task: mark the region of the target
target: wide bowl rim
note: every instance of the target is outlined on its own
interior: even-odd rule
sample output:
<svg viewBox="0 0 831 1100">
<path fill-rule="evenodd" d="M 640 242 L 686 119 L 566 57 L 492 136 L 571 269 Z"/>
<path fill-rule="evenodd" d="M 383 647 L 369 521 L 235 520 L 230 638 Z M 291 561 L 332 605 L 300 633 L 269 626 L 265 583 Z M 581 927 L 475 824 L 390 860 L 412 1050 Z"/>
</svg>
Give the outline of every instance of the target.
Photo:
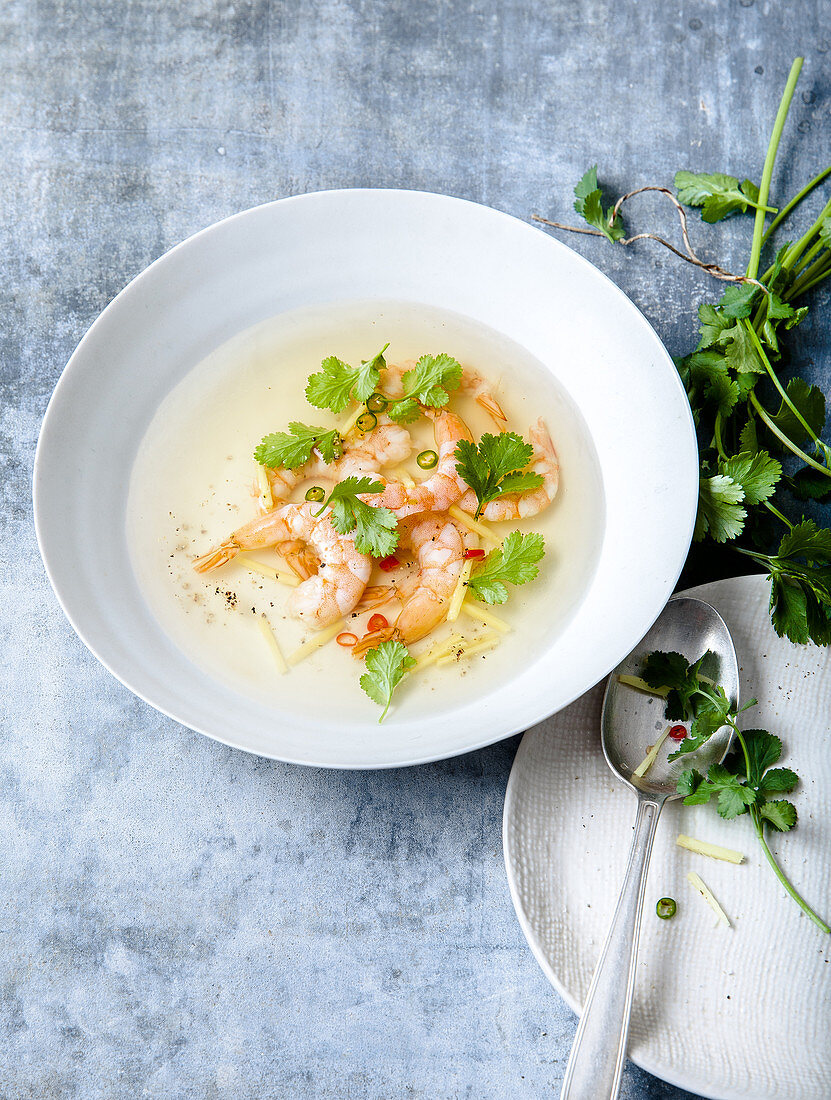
<svg viewBox="0 0 831 1100">
<path fill-rule="evenodd" d="M 181 253 L 243 221 L 277 208 L 285 209 L 302 204 L 363 195 L 382 200 L 448 203 L 475 210 L 478 215 L 511 223 L 514 230 L 543 239 L 547 245 L 607 284 L 624 308 L 632 311 L 654 341 L 656 351 L 673 375 L 678 393 L 687 413 L 689 451 L 690 505 L 678 545 L 677 558 L 668 569 L 663 600 L 640 620 L 638 638 L 632 637 L 632 645 L 649 629 L 680 578 L 692 538 L 696 514 L 698 456 L 694 422 L 684 389 L 670 356 L 650 321 L 627 295 L 601 270 L 562 242 L 515 216 L 469 199 L 415 189 L 379 188 L 333 188 L 304 193 L 259 204 L 211 223 L 170 248 L 132 278 L 98 314 L 81 339 L 61 372 L 51 395 L 39 431 L 32 476 L 34 524 L 40 554 L 53 591 L 72 628 L 89 651 L 128 690 L 168 718 L 223 744 L 263 757 L 288 763 L 345 770 L 372 770 L 414 766 L 446 759 L 493 745 L 524 730 L 571 703 L 615 668 L 617 660 L 593 674 L 591 683 L 582 683 L 564 698 L 532 709 L 484 736 L 474 734 L 467 744 L 397 759 L 334 761 L 254 748 L 232 732 L 211 729 L 174 708 L 158 702 L 133 682 L 129 669 L 123 669 L 97 644 L 82 620 L 69 606 L 68 593 L 58 580 L 50 560 L 53 551 L 44 532 L 42 482 L 39 476 L 68 384 L 103 324 L 147 281 L 152 279 Z M 690 490 L 696 485 L 695 499 Z"/>
</svg>

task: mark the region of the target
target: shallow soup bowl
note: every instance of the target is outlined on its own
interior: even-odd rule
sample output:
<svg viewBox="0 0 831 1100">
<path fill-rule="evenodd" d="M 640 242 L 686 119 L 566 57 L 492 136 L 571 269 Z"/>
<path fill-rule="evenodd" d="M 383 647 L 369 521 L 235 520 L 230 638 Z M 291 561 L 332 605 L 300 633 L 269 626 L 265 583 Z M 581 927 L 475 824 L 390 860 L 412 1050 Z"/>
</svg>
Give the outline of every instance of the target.
<svg viewBox="0 0 831 1100">
<path fill-rule="evenodd" d="M 33 483 L 39 545 L 54 590 L 74 629 L 96 657 L 133 692 L 180 723 L 232 746 L 287 761 L 331 767 L 389 767 L 428 761 L 475 749 L 522 730 L 565 706 L 602 678 L 644 636 L 673 590 L 688 550 L 697 502 L 697 451 L 689 404 L 671 359 L 640 312 L 608 279 L 578 255 L 540 230 L 492 209 L 445 196 L 407 191 L 347 190 L 306 195 L 257 207 L 212 226 L 167 253 L 129 284 L 101 314 L 77 348 L 56 386 L 41 430 Z M 551 630 L 537 633 L 507 677 L 495 677 L 473 695 L 433 699 L 423 711 L 411 701 L 393 710 L 381 727 L 373 708 L 308 707 L 292 696 L 290 675 L 268 701 L 239 691 L 191 660 L 156 617 L 136 576 L 127 533 L 127 489 L 140 445 L 160 405 L 202 360 L 244 332 L 276 316 L 314 307 L 337 309 L 350 301 L 396 301 L 453 314 L 522 348 L 556 384 L 579 420 L 600 479 L 595 561 L 565 615 L 551 614 Z"/>
</svg>

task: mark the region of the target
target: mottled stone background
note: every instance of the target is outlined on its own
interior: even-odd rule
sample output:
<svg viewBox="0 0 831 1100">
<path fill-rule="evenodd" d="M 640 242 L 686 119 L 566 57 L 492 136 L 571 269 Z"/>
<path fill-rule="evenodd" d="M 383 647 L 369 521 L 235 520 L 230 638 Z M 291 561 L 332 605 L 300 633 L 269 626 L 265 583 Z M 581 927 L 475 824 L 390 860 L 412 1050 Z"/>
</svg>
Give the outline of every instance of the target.
<svg viewBox="0 0 831 1100">
<path fill-rule="evenodd" d="M 571 186 L 595 160 L 612 189 L 669 180 L 679 166 L 759 176 L 766 139 L 791 59 L 803 52 L 807 61 L 782 148 L 776 195 L 788 193 L 829 160 L 831 29 L 823 0 L 654 0 L 290 0 L 187 1 L 7 0 L 0 6 L 2 251 L 1 554 L 2 843 L 0 849 L 0 1094 L 4 1098 L 304 1098 L 521 1100 L 556 1095 L 576 1022 L 534 963 L 513 915 L 502 865 L 499 818 L 515 740 L 456 760 L 397 772 L 346 774 L 283 766 L 234 752 L 177 726 L 131 696 L 81 647 L 54 601 L 37 554 L 30 507 L 31 468 L 39 423 L 61 368 L 91 321 L 125 283 L 170 246 L 221 217 L 276 197 L 350 185 L 422 188 L 464 196 L 525 217 L 535 211 L 569 219 Z M 712 288 L 698 274 L 647 244 L 626 252 L 584 237 L 569 242 L 614 278 L 645 312 L 674 354 L 688 349 L 694 329 L 694 302 Z M 731 266 L 743 265 L 750 221 L 714 228 L 693 224 L 701 248 Z M 815 310 L 793 343 L 807 373 L 831 378 Z M 679 1100 L 684 1094 L 628 1067 L 623 1096 Z M 634 220 L 674 230 L 657 200 L 646 198 Z"/>
</svg>

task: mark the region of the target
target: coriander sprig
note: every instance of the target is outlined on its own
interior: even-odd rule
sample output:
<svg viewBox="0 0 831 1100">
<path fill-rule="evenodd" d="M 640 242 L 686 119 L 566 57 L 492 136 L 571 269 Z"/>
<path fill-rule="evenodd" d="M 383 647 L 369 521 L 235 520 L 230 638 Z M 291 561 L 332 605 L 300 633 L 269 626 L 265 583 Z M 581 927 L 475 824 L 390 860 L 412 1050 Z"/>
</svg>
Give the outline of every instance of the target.
<svg viewBox="0 0 831 1100">
<path fill-rule="evenodd" d="M 407 648 L 399 640 L 388 640 L 380 643 L 378 647 L 368 651 L 365 657 L 367 672 L 360 677 L 360 685 L 367 695 L 384 709 L 379 719 L 379 725 L 387 715 L 395 688 L 416 664 L 416 660 L 411 656 Z"/>
<path fill-rule="evenodd" d="M 380 559 L 390 555 L 398 543 L 397 520 L 395 514 L 385 507 L 374 507 L 361 500 L 359 495 L 371 495 L 383 492 L 384 484 L 367 476 L 359 477 L 351 476 L 336 484 L 316 515 L 320 515 L 327 507 L 331 508 L 331 522 L 340 535 L 355 531 L 355 547 L 360 552 Z"/>
<path fill-rule="evenodd" d="M 282 468 L 297 469 L 310 460 L 312 450 L 317 448 L 324 462 L 331 463 L 342 454 L 342 440 L 338 430 L 311 426 L 298 422 L 291 422 L 289 426 L 289 433 L 279 432 L 266 435 L 254 451 L 255 461 L 269 468 Z"/>
<path fill-rule="evenodd" d="M 791 67 L 771 133 L 759 186 L 725 173 L 676 172 L 674 194 L 666 187 L 647 186 L 628 192 L 604 211 L 596 168 L 591 168 L 575 187 L 576 208 L 591 227 L 576 229 L 626 246 L 642 238 L 658 241 L 683 259 L 729 284 L 719 301 L 699 304 L 699 339 L 696 349 L 676 362 L 691 405 L 699 436 L 700 464 L 699 509 L 694 538 L 727 545 L 741 539 L 738 551 L 751 557 L 771 575 L 773 627 L 794 641 L 831 645 L 831 583 L 826 576 L 827 557 L 814 561 L 787 550 L 788 531 L 810 522 L 793 509 L 792 500 L 831 501 L 831 446 L 821 438 L 827 414 L 824 392 L 797 377 L 783 383 L 776 368 L 785 355 L 788 333 L 803 321 L 808 311 L 803 296 L 831 276 L 831 198 L 824 203 L 803 235 L 780 246 L 762 271 L 761 258 L 774 233 L 831 174 L 831 165 L 821 170 L 767 224 L 766 219 L 776 208 L 769 203 L 775 160 L 802 64 L 798 57 Z M 754 218 L 747 269 L 740 275 L 698 258 L 689 240 L 684 205 L 700 209 L 705 222 L 752 210 Z M 660 191 L 674 204 L 681 222 L 684 251 L 651 232 L 627 236 L 620 215 L 623 205 L 644 191 Z M 763 555 L 782 535 L 787 549 Z M 542 222 L 566 229 L 576 228 L 538 218 Z"/>
<path fill-rule="evenodd" d="M 478 445 L 468 440 L 460 440 L 455 450 L 456 468 L 459 474 L 474 491 L 478 502 L 475 519 L 479 518 L 486 504 L 505 493 L 526 491 L 543 485 L 542 475 L 524 470 L 533 457 L 533 447 L 514 432 L 503 432 L 497 435 L 484 432 Z"/>
<path fill-rule="evenodd" d="M 441 408 L 450 401 L 450 392 L 458 388 L 462 377 L 462 368 L 456 359 L 444 352 L 437 355 L 423 355 L 412 369 L 404 373 L 402 380 L 403 386 L 403 395 L 388 406 L 387 413 L 392 420 L 404 424 L 416 421 L 421 414 L 420 407 Z"/>
<path fill-rule="evenodd" d="M 706 777 L 693 768 L 682 771 L 676 784 L 686 806 L 706 804 L 715 796 L 719 815 L 727 820 L 748 814 L 761 847 L 776 876 L 787 892 L 823 932 L 831 933 L 831 927 L 817 915 L 783 873 L 767 843 L 764 826 L 786 833 L 797 825 L 797 808 L 789 801 L 768 796 L 792 793 L 800 779 L 792 769 L 772 767 L 781 758 L 782 740 L 765 730 L 741 730 L 736 722 L 740 713 L 756 704 L 755 698 L 738 710 L 723 688 L 701 672 L 713 656 L 708 652 L 691 664 L 682 654 L 654 651 L 644 660 L 642 680 L 656 692 L 667 692 L 665 714 L 668 720 L 684 720 L 691 723 L 690 732 L 668 760 L 693 753 L 703 746 L 715 732 L 727 725 L 733 731 L 737 748 L 730 752 L 722 763 L 710 765 Z"/>
<path fill-rule="evenodd" d="M 515 530 L 505 538 L 500 546 L 489 553 L 479 568 L 467 581 L 467 589 L 477 599 L 488 604 L 502 604 L 508 600 L 507 584 L 522 585 L 536 578 L 539 572 L 538 563 L 545 553 L 543 536 L 536 532 L 522 533 Z"/>
<path fill-rule="evenodd" d="M 309 403 L 321 409 L 327 408 L 336 414 L 341 413 L 351 401 L 365 402 L 377 388 L 380 378 L 380 372 L 386 365 L 383 352 L 389 347 L 389 342 L 368 361 L 362 361 L 359 367 L 353 367 L 335 356 L 329 356 L 322 361 L 320 371 L 311 375 L 308 380 L 305 393 Z"/>
</svg>

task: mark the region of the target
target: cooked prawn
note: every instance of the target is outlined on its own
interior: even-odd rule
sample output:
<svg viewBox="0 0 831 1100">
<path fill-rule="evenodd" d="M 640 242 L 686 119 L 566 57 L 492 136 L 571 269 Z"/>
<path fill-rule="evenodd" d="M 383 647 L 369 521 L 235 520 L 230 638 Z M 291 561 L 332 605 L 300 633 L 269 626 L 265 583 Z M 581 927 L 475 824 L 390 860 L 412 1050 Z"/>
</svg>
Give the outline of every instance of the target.
<svg viewBox="0 0 831 1100">
<path fill-rule="evenodd" d="M 541 418 L 529 428 L 529 437 L 534 448 L 531 469 L 542 476 L 543 484 L 537 488 L 521 493 L 508 493 L 486 504 L 481 513 L 481 518 L 491 522 L 510 521 L 527 518 L 536 515 L 549 505 L 557 493 L 559 482 L 559 464 L 554 446 L 544 420 Z M 477 507 L 476 493 L 468 488 L 457 505 L 470 515 L 475 515 Z"/>
<path fill-rule="evenodd" d="M 406 460 L 412 451 L 412 441 L 407 429 L 386 419 L 363 437 L 343 440 L 343 454 L 331 464 L 325 463 L 316 449 L 304 465 L 294 469 L 270 467 L 267 471 L 273 497 L 278 504 L 285 503 L 293 490 L 304 481 L 317 478 L 338 482 L 347 477 L 374 473 L 387 466 L 397 465 Z M 279 552 L 293 572 L 304 581 L 317 572 L 317 562 L 313 550 L 300 540 L 288 540 L 280 545 Z"/>
<path fill-rule="evenodd" d="M 427 479 L 411 486 L 386 478 L 381 474 L 378 479 L 386 486 L 382 493 L 362 497 L 369 505 L 388 508 L 400 518 L 423 512 L 444 512 L 459 499 L 468 487 L 456 470 L 455 450 L 460 439 L 472 441 L 472 436 L 464 421 L 453 412 L 429 409 L 424 412 L 434 421 L 434 437 L 439 458 L 434 473 Z"/>
<path fill-rule="evenodd" d="M 276 501 L 285 502 L 295 487 L 301 483 L 312 478 L 321 478 L 338 482 L 346 477 L 378 472 L 385 467 L 398 465 L 407 459 L 413 450 L 409 430 L 386 419 L 364 436 L 343 439 L 343 455 L 330 464 L 325 463 L 317 450 L 313 451 L 307 463 L 295 469 L 271 468 L 267 471 L 273 495 Z"/>
<path fill-rule="evenodd" d="M 356 551 L 353 536 L 337 534 L 331 522 L 328 509 L 320 517 L 313 514 L 313 504 L 287 504 L 259 517 L 235 531 L 225 543 L 195 560 L 193 564 L 197 572 L 207 572 L 232 560 L 240 551 L 276 547 L 284 543 L 300 540 L 313 550 L 319 564 L 317 573 L 305 580 L 291 594 L 287 603 L 288 610 L 296 618 L 317 629 L 324 628 L 352 611 L 361 599 L 371 571 L 371 557 Z"/>
<path fill-rule="evenodd" d="M 507 422 L 507 417 L 491 391 L 489 383 L 472 368 L 463 367 L 461 382 L 456 392 L 471 396 L 490 416 L 501 430 Z M 413 359 L 397 364 L 388 364 L 382 377 L 383 391 L 393 398 L 400 398 L 404 392 L 403 376 L 408 371 L 413 369 L 416 364 Z"/>
<path fill-rule="evenodd" d="M 360 657 L 383 641 L 396 637 L 407 645 L 427 636 L 445 617 L 463 566 L 465 550 L 472 544 L 473 535 L 447 516 L 438 514 L 413 517 L 399 524 L 399 546 L 415 553 L 418 570 L 409 576 L 397 589 L 397 596 L 402 602 L 402 610 L 392 625 L 368 634 L 353 647 L 353 655 Z"/>
</svg>

